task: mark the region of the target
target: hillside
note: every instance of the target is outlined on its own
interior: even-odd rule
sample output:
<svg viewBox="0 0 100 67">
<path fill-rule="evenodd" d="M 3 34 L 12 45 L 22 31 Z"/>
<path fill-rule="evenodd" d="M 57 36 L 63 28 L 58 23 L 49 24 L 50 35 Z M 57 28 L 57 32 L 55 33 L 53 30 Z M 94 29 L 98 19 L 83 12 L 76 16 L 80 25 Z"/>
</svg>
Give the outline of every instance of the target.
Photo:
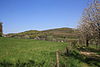
<svg viewBox="0 0 100 67">
<path fill-rule="evenodd" d="M 76 40 L 78 37 L 78 31 L 76 29 L 70 28 L 57 28 L 55 29 L 51 29 L 42 31 L 32 30 L 27 31 L 18 33 L 7 34 L 6 37 L 13 37 L 20 38 L 31 39 L 42 40 L 53 41 L 62 42 L 66 42 L 68 40 Z"/>
</svg>

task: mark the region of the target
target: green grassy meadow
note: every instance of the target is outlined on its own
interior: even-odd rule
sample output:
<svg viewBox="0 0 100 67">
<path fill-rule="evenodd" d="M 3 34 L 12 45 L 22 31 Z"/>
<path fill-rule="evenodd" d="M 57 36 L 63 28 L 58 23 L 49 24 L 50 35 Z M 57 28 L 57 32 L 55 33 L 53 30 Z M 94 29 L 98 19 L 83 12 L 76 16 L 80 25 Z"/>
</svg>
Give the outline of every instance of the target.
<svg viewBox="0 0 100 67">
<path fill-rule="evenodd" d="M 0 67 L 56 67 L 56 52 L 57 50 L 62 51 L 66 48 L 67 45 L 68 47 L 68 43 L 56 42 L 44 41 L 40 40 L 26 39 L 9 38 L 8 38 L 0 37 Z M 80 52 L 75 49 L 76 52 L 73 52 L 73 54 L 69 56 L 66 56 L 66 55 L 62 53 L 63 54 L 59 54 L 60 67 L 98 67 L 93 65 L 90 66 L 87 64 L 84 58 L 84 56 L 82 56 L 79 54 L 78 53 Z"/>
<path fill-rule="evenodd" d="M 14 63 L 13 64 L 18 62 L 18 64 L 20 60 L 20 63 L 24 63 L 25 61 L 25 63 L 29 62 L 33 62 L 35 65 L 36 66 L 37 64 L 37 67 L 38 67 L 38 64 L 40 65 L 43 64 L 43 67 L 53 67 L 55 65 L 56 61 L 56 57 L 55 52 L 58 50 L 62 50 L 66 47 L 67 43 L 53 42 L 46 41 L 42 41 L 30 39 L 24 39 L 8 38 L 4 38 L 0 37 L 0 62 L 10 63 Z"/>
</svg>

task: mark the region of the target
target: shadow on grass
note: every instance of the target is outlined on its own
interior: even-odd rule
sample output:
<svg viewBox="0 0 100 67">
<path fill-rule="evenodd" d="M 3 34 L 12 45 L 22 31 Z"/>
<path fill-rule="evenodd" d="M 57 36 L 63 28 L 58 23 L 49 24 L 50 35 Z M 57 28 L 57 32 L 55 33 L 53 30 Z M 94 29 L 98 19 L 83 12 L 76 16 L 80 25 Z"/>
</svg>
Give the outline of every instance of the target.
<svg viewBox="0 0 100 67">
<path fill-rule="evenodd" d="M 82 48 L 84 47 L 77 48 L 79 49 L 77 50 L 81 51 L 93 52 L 100 54 L 100 49 L 96 49 L 87 47 Z"/>
<path fill-rule="evenodd" d="M 79 60 L 92 66 L 95 65 L 93 66 L 100 67 L 100 58 L 90 57 L 85 56 L 80 54 L 76 51 L 72 51 L 74 52 L 70 52 L 72 53 L 65 55 Z M 82 48 L 82 50 L 83 50 L 83 49 Z"/>
<path fill-rule="evenodd" d="M 45 61 L 42 62 L 37 64 L 34 60 L 30 60 L 27 62 L 20 62 L 19 60 L 15 63 L 11 63 L 6 61 L 5 59 L 4 61 L 0 62 L 0 67 L 37 67 L 35 66 L 39 67 L 43 67 L 45 63 Z"/>
</svg>

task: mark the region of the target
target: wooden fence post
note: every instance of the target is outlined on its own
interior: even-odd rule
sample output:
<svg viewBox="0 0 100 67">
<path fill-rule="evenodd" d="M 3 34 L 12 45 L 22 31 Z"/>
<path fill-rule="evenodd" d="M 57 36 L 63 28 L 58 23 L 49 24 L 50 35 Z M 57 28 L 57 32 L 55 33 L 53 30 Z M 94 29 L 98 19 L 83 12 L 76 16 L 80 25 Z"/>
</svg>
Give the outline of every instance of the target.
<svg viewBox="0 0 100 67">
<path fill-rule="evenodd" d="M 59 53 L 60 52 L 56 51 L 56 66 L 59 67 Z"/>
</svg>

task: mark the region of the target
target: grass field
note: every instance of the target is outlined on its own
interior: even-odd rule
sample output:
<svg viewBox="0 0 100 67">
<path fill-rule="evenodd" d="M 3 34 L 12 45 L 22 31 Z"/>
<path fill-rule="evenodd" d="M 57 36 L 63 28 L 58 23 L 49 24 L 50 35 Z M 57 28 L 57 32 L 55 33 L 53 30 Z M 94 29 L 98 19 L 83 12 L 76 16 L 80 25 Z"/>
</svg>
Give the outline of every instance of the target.
<svg viewBox="0 0 100 67">
<path fill-rule="evenodd" d="M 24 39 L 8 38 L 0 37 L 0 67 L 55 67 L 56 65 L 56 52 L 57 50 L 61 50 L 63 51 L 66 47 L 69 44 L 65 43 L 57 42 L 44 41 L 29 39 Z M 99 66 L 94 66 L 93 64 L 90 66 L 86 63 L 84 56 L 82 56 L 79 54 L 73 52 L 73 54 L 69 56 L 64 55 L 63 53 L 59 55 L 60 67 L 98 67 Z M 75 50 L 76 52 L 78 51 L 76 50 Z M 94 61 L 93 62 L 94 64 Z"/>
<path fill-rule="evenodd" d="M 35 40 L 29 39 L 30 40 L 26 39 L 22 39 L 8 38 L 2 38 L 1 36 L 0 41 L 0 60 L 1 64 L 6 64 L 6 62 L 9 66 L 10 63 L 26 63 L 30 62 L 34 64 L 35 66 L 39 67 L 40 64 L 42 66 L 43 64 L 43 67 L 52 67 L 54 66 L 56 62 L 56 58 L 55 53 L 57 50 L 62 50 L 66 47 L 67 43 L 54 42 L 44 41 Z"/>
</svg>

